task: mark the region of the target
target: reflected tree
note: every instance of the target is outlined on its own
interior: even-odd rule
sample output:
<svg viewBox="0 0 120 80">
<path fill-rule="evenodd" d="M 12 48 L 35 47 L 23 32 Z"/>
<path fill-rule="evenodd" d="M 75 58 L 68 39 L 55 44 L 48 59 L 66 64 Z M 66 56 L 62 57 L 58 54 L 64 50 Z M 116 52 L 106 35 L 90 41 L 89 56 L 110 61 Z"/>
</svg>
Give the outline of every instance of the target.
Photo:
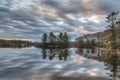
<svg viewBox="0 0 120 80">
<path fill-rule="evenodd" d="M 69 51 L 70 50 L 67 49 L 63 50 L 64 55 L 63 53 L 64 60 L 66 60 L 69 55 Z"/>
<path fill-rule="evenodd" d="M 54 48 L 48 49 L 44 49 L 43 47 L 42 52 L 42 58 L 45 59 L 46 59 L 48 56 L 49 60 L 53 60 L 54 58 L 58 58 L 60 60 L 65 60 L 63 61 L 67 60 L 67 59 L 69 55 L 69 51 L 66 47 L 66 49 L 57 49 L 59 48 L 52 49 Z"/>
<path fill-rule="evenodd" d="M 95 54 L 95 49 L 91 49 L 91 53 L 94 54 Z"/>
<path fill-rule="evenodd" d="M 47 53 L 46 49 L 44 47 L 42 50 L 42 58 L 45 59 L 46 59 L 47 56 L 46 52 Z"/>
<path fill-rule="evenodd" d="M 105 69 L 108 71 L 109 71 L 111 72 L 107 73 L 111 78 L 113 80 L 119 80 L 120 79 L 120 55 L 116 50 L 108 51 L 97 50 L 91 49 L 82 49 L 83 52 L 81 54 L 81 49 L 78 49 L 77 53 L 81 56 L 82 56 L 92 59 L 99 61 L 104 62 L 104 63 L 106 67 Z M 118 78 L 119 76 L 119 79 L 116 78 Z"/>
<path fill-rule="evenodd" d="M 117 76 L 118 78 L 120 75 L 120 55 L 116 53 L 118 52 L 115 51 L 111 51 L 113 52 L 107 53 L 108 54 L 105 59 L 105 63 L 106 69 L 111 71 L 111 73 L 106 73 L 110 75 L 109 76 L 114 80 L 117 80 Z"/>
</svg>

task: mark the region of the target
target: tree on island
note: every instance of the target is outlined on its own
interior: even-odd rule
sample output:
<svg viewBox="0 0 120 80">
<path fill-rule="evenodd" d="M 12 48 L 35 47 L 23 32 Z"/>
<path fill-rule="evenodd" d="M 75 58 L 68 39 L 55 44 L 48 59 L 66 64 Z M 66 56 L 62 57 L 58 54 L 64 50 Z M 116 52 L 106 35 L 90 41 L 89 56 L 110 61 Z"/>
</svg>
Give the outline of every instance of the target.
<svg viewBox="0 0 120 80">
<path fill-rule="evenodd" d="M 53 32 L 50 32 L 48 37 L 46 33 L 43 34 L 43 36 L 42 36 L 42 45 L 43 45 L 43 47 L 46 47 L 47 46 L 48 47 L 48 45 L 52 47 L 58 46 L 57 47 L 68 47 L 69 46 L 69 40 L 70 38 L 69 37 L 68 34 L 65 32 L 63 33 L 61 32 L 59 33 L 59 35 L 55 35 Z M 46 43 L 47 43 L 47 44 Z M 46 45 L 45 44 L 46 44 Z"/>
<path fill-rule="evenodd" d="M 61 31 L 58 36 L 58 38 L 57 40 L 59 47 L 62 43 L 63 45 L 63 33 Z"/>
<path fill-rule="evenodd" d="M 49 34 L 49 38 L 50 44 L 54 44 L 56 41 L 56 36 L 52 33 L 54 32 L 50 32 Z"/>
<path fill-rule="evenodd" d="M 68 46 L 69 44 L 69 37 L 67 33 L 65 32 L 63 36 L 64 40 L 63 40 L 65 45 Z"/>
<path fill-rule="evenodd" d="M 47 34 L 45 32 L 42 37 L 42 44 L 44 47 L 47 42 Z"/>
</svg>

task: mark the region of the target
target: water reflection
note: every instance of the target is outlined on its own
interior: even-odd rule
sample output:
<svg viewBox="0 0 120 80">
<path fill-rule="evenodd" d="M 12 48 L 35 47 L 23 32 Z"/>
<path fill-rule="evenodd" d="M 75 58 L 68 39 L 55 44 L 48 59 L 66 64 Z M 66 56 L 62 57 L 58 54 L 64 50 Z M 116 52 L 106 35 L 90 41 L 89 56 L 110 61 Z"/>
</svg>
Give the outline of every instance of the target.
<svg viewBox="0 0 120 80">
<path fill-rule="evenodd" d="M 112 80 L 120 80 L 120 79 L 116 79 L 120 76 L 120 54 L 118 54 L 118 52 L 105 51 L 94 49 L 67 49 L 69 48 L 63 49 L 46 49 L 32 48 L 26 49 L 0 49 L 0 80 L 80 80 L 78 79 L 85 80 L 109 80 L 110 77 L 111 79 Z"/>
<path fill-rule="evenodd" d="M 111 78 L 111 80 L 119 80 L 120 78 L 120 55 L 116 50 L 112 51 L 105 51 L 94 49 L 78 49 L 77 52 L 77 54 L 81 55 L 88 58 L 97 60 L 103 62 L 105 63 L 103 64 L 107 67 L 104 69 L 109 70 L 111 71 L 107 73 Z"/>
<path fill-rule="evenodd" d="M 108 73 L 111 78 L 111 79 L 116 80 L 117 80 L 118 77 L 120 77 L 120 55 L 115 51 L 110 51 L 106 53 L 105 60 L 106 69 L 111 71 L 111 73 Z"/>
<path fill-rule="evenodd" d="M 53 49 L 47 49 L 43 48 L 42 51 L 42 58 L 44 59 L 49 58 L 47 59 L 52 60 L 56 57 L 58 57 L 59 60 L 66 60 L 69 55 L 69 49 L 65 48 L 66 49 L 57 49 L 59 48 Z"/>
<path fill-rule="evenodd" d="M 106 71 L 110 71 L 105 74 L 108 74 L 111 78 L 111 80 L 117 80 L 118 77 L 120 77 L 120 55 L 115 51 L 104 51 L 97 49 L 84 49 L 78 48 L 80 49 L 77 49 L 76 53 L 81 56 L 82 56 L 92 59 L 102 62 L 103 62 L 106 67 L 106 69 L 105 67 Z M 54 49 L 44 49 L 43 47 L 42 52 L 42 58 L 45 59 L 54 60 L 52 59 L 56 58 L 60 60 L 65 60 L 70 56 L 70 52 L 69 49 L 65 48 L 67 49 L 56 49 L 58 48 Z"/>
<path fill-rule="evenodd" d="M 77 49 L 76 53 L 80 55 L 81 56 L 82 56 L 93 59 L 97 59 L 99 61 L 103 61 L 103 51 L 94 49 Z"/>
</svg>

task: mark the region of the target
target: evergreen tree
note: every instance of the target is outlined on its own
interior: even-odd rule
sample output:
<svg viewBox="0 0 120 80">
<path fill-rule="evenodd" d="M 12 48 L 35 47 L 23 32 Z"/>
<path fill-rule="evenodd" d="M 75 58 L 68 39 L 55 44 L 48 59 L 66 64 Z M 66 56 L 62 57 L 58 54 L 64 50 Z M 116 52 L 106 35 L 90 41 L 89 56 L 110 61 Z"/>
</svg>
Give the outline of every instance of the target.
<svg viewBox="0 0 120 80">
<path fill-rule="evenodd" d="M 109 26 L 108 30 L 109 28 L 110 33 L 106 40 L 108 43 L 109 41 L 108 46 L 114 49 L 115 47 L 116 49 L 116 29 L 115 25 L 117 21 L 118 17 L 118 12 L 112 12 L 109 16 L 108 14 L 107 21 L 109 23 L 108 28 Z"/>
<path fill-rule="evenodd" d="M 58 38 L 58 43 L 59 45 L 63 43 L 63 33 L 60 32 Z"/>
<path fill-rule="evenodd" d="M 49 36 L 49 40 L 52 45 L 55 41 L 55 34 L 54 36 L 53 32 L 50 32 Z"/>
<path fill-rule="evenodd" d="M 62 40 L 64 40 L 63 42 L 67 47 L 69 42 L 69 37 L 67 33 L 65 32 L 63 37 L 64 39 Z"/>
<path fill-rule="evenodd" d="M 65 32 L 65 33 L 60 32 L 58 36 L 54 35 L 53 32 L 50 32 L 48 37 L 46 33 L 43 34 L 43 36 L 42 36 L 42 42 L 44 47 L 46 43 L 48 43 L 49 41 L 50 45 L 54 46 L 65 47 L 68 46 L 69 43 L 69 37 L 68 34 Z M 47 45 L 49 45 L 47 44 Z"/>
<path fill-rule="evenodd" d="M 44 47 L 46 42 L 47 44 L 47 34 L 45 32 L 42 37 L 42 43 Z"/>
</svg>

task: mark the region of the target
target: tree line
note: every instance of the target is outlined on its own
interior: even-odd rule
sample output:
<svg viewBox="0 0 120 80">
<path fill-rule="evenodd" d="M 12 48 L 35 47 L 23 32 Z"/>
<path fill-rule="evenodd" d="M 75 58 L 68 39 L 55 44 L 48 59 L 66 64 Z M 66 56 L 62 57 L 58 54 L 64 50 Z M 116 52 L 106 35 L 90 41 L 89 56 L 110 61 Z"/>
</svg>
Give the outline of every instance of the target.
<svg viewBox="0 0 120 80">
<path fill-rule="evenodd" d="M 41 38 L 42 42 L 42 47 L 68 47 L 69 46 L 69 42 L 70 38 L 66 32 L 62 33 L 61 31 L 58 35 L 56 35 L 52 32 L 48 33 L 50 34 L 44 33 L 42 36 L 42 40 Z"/>
<path fill-rule="evenodd" d="M 78 47 L 81 48 L 95 48 L 93 47 L 97 46 L 97 42 L 93 39 L 89 40 L 91 39 L 87 39 L 85 40 L 81 40 L 80 39 L 79 44 L 75 45 Z"/>
<path fill-rule="evenodd" d="M 23 48 L 32 46 L 34 44 L 30 41 L 20 40 L 8 40 L 0 39 L 0 47 L 3 48 L 7 47 L 10 48 Z"/>
</svg>

